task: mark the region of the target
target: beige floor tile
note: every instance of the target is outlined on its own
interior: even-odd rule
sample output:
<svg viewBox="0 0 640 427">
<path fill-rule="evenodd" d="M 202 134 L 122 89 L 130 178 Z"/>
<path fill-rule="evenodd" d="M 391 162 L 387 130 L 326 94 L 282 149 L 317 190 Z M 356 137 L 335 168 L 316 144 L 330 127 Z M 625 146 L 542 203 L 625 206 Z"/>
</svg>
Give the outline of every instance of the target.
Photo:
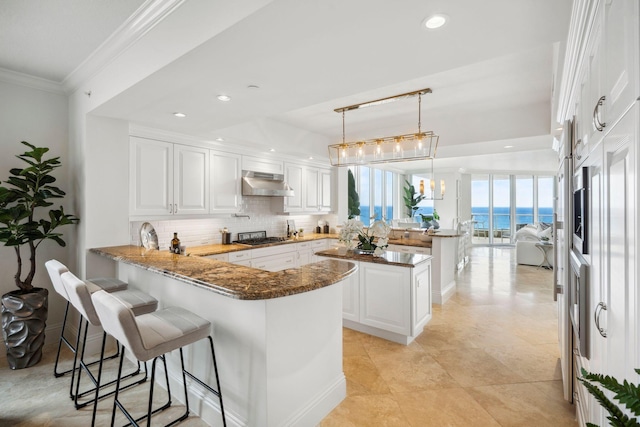
<svg viewBox="0 0 640 427">
<path fill-rule="evenodd" d="M 320 423 L 320 427 L 406 427 L 409 425 L 408 421 L 404 416 L 397 402 L 389 393 L 385 395 L 357 396 L 349 396 L 327 417 Z"/>
<path fill-rule="evenodd" d="M 424 352 L 409 351 L 405 352 L 396 352 L 380 350 L 370 355 L 373 362 L 392 392 L 407 392 L 412 391 L 444 388 L 459 387 L 459 386 L 449 373 L 431 356 Z"/>
<path fill-rule="evenodd" d="M 530 383 L 496 385 L 470 388 L 468 391 L 482 407 L 486 409 L 502 426 L 533 426 L 537 425 L 562 426 L 576 426 L 574 418 L 575 408 L 571 405 L 563 401 L 561 391 L 554 382 L 550 384 Z"/>
<path fill-rule="evenodd" d="M 346 356 L 343 361 L 343 367 L 345 375 L 347 379 L 347 394 L 350 396 L 354 395 L 373 394 L 388 394 L 390 391 L 388 385 L 381 376 L 376 366 L 368 356 Z"/>
<path fill-rule="evenodd" d="M 493 357 L 516 372 L 527 381 L 541 381 L 562 380 L 562 375 L 560 365 L 560 361 L 557 355 L 552 354 L 542 345 L 532 345 L 527 344 L 523 345 L 485 348 L 484 350 Z"/>
<path fill-rule="evenodd" d="M 404 415 L 412 427 L 439 426 L 462 427 L 499 427 L 500 425 L 462 388 L 453 389 L 433 390 L 410 393 L 400 393 L 392 395 L 397 401 Z"/>
</svg>

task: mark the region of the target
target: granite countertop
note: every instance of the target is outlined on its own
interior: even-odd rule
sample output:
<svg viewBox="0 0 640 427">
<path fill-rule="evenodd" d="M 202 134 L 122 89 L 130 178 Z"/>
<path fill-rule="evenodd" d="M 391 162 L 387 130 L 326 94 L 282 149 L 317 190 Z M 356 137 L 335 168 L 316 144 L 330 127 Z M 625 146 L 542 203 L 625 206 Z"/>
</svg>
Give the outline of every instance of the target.
<svg viewBox="0 0 640 427">
<path fill-rule="evenodd" d="M 405 238 L 401 238 L 389 238 L 388 242 L 389 244 L 398 245 L 410 246 L 430 248 L 432 247 L 432 241 L 426 241 L 417 239 Z"/>
<path fill-rule="evenodd" d="M 252 249 L 289 244 L 294 243 L 299 243 L 324 239 L 338 239 L 338 234 L 322 234 L 310 233 L 296 239 L 291 239 L 280 242 L 275 242 L 262 245 L 250 245 L 233 243 L 231 244 L 215 244 L 199 246 L 189 247 L 186 248 L 186 254 L 201 257 L 204 256 L 215 255 L 238 251 Z"/>
<path fill-rule="evenodd" d="M 357 254 L 342 247 L 336 248 L 316 252 L 316 255 L 320 256 L 343 259 L 363 262 L 410 267 L 414 267 L 432 258 L 430 255 L 402 253 L 391 251 L 385 251 L 380 255 Z"/>
<path fill-rule="evenodd" d="M 167 251 L 149 250 L 137 246 L 125 245 L 121 246 L 89 249 L 90 252 L 161 274 L 192 285 L 201 287 L 231 298 L 246 300 L 261 300 L 282 297 L 310 291 L 334 284 L 353 274 L 356 270 L 355 264 L 337 260 L 327 260 L 277 272 L 271 272 L 215 260 L 206 259 L 195 256 L 187 256 L 172 254 Z"/>
</svg>

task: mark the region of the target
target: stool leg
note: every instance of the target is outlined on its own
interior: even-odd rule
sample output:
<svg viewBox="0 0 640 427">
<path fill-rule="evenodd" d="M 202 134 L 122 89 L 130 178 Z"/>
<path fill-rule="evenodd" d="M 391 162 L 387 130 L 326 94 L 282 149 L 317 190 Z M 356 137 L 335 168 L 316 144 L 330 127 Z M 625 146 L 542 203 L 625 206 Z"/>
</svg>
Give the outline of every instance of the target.
<svg viewBox="0 0 640 427">
<path fill-rule="evenodd" d="M 73 387 L 78 357 L 78 349 L 80 345 L 80 338 L 82 333 L 82 329 L 83 319 L 81 315 L 78 325 L 78 332 L 76 341 L 76 345 L 74 353 L 74 360 L 73 364 L 71 381 L 69 394 L 71 399 L 74 400 Z"/>
<path fill-rule="evenodd" d="M 103 360 L 106 343 L 107 333 L 106 335 L 106 331 L 103 335 L 99 364 L 97 382 L 95 389 L 94 404 L 92 414 L 92 418 L 91 427 L 95 427 L 95 421 L 97 413 L 97 409 L 99 398 L 99 393 L 101 381 L 103 364 Z M 118 349 L 120 344 L 117 344 Z"/>
<path fill-rule="evenodd" d="M 71 370 L 60 372 L 57 371 L 61 348 L 63 342 L 75 353 L 75 349 L 73 349 L 68 341 L 64 336 L 64 333 L 66 325 L 69 308 L 70 304 L 68 300 L 67 302 L 63 319 L 62 327 L 59 340 L 54 368 L 54 377 L 59 377 L 71 371 Z"/>
<path fill-rule="evenodd" d="M 79 388 L 81 379 L 81 375 L 83 370 L 83 364 L 84 354 L 86 346 L 86 340 L 87 334 L 89 327 L 89 322 L 85 320 L 84 337 L 83 335 L 82 348 L 80 354 L 80 358 L 76 383 L 76 386 L 74 394 L 74 404 L 77 410 L 84 405 L 79 405 L 78 401 L 79 393 Z M 75 363 L 74 366 L 75 369 Z"/>
<path fill-rule="evenodd" d="M 214 348 L 213 340 L 211 336 L 208 336 L 208 340 L 209 340 L 212 357 L 214 371 L 216 379 L 216 383 L 220 404 L 221 414 L 223 422 L 223 426 L 226 427 L 226 420 L 224 411 L 222 394 L 221 389 L 217 366 L 217 363 Z"/>
</svg>

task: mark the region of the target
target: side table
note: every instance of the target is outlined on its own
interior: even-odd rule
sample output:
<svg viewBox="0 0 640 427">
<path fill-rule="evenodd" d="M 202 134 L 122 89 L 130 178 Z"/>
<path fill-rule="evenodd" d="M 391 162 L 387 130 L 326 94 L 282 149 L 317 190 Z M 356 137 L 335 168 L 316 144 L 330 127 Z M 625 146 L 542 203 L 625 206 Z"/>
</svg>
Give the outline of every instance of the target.
<svg viewBox="0 0 640 427">
<path fill-rule="evenodd" d="M 548 257 L 549 252 L 553 249 L 554 246 L 553 243 L 545 242 L 539 242 L 541 243 L 536 243 L 535 246 L 536 247 L 542 252 L 543 256 L 543 261 L 538 266 L 547 269 L 551 269 L 553 268 L 550 263 Z"/>
</svg>

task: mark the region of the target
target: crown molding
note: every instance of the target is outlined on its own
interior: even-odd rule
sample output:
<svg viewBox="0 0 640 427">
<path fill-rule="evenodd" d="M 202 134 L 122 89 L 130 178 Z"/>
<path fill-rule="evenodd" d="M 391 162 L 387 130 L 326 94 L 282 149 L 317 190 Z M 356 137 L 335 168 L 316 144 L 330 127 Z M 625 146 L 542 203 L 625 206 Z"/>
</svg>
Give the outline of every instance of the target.
<svg viewBox="0 0 640 427">
<path fill-rule="evenodd" d="M 106 40 L 62 81 L 62 86 L 67 93 L 72 93 L 106 66 L 136 42 L 183 3 L 186 0 L 147 0 Z"/>
<path fill-rule="evenodd" d="M 62 84 L 54 81 L 21 73 L 3 68 L 0 68 L 0 81 L 11 84 L 19 85 L 31 88 L 50 92 L 58 94 L 65 94 Z"/>
</svg>

